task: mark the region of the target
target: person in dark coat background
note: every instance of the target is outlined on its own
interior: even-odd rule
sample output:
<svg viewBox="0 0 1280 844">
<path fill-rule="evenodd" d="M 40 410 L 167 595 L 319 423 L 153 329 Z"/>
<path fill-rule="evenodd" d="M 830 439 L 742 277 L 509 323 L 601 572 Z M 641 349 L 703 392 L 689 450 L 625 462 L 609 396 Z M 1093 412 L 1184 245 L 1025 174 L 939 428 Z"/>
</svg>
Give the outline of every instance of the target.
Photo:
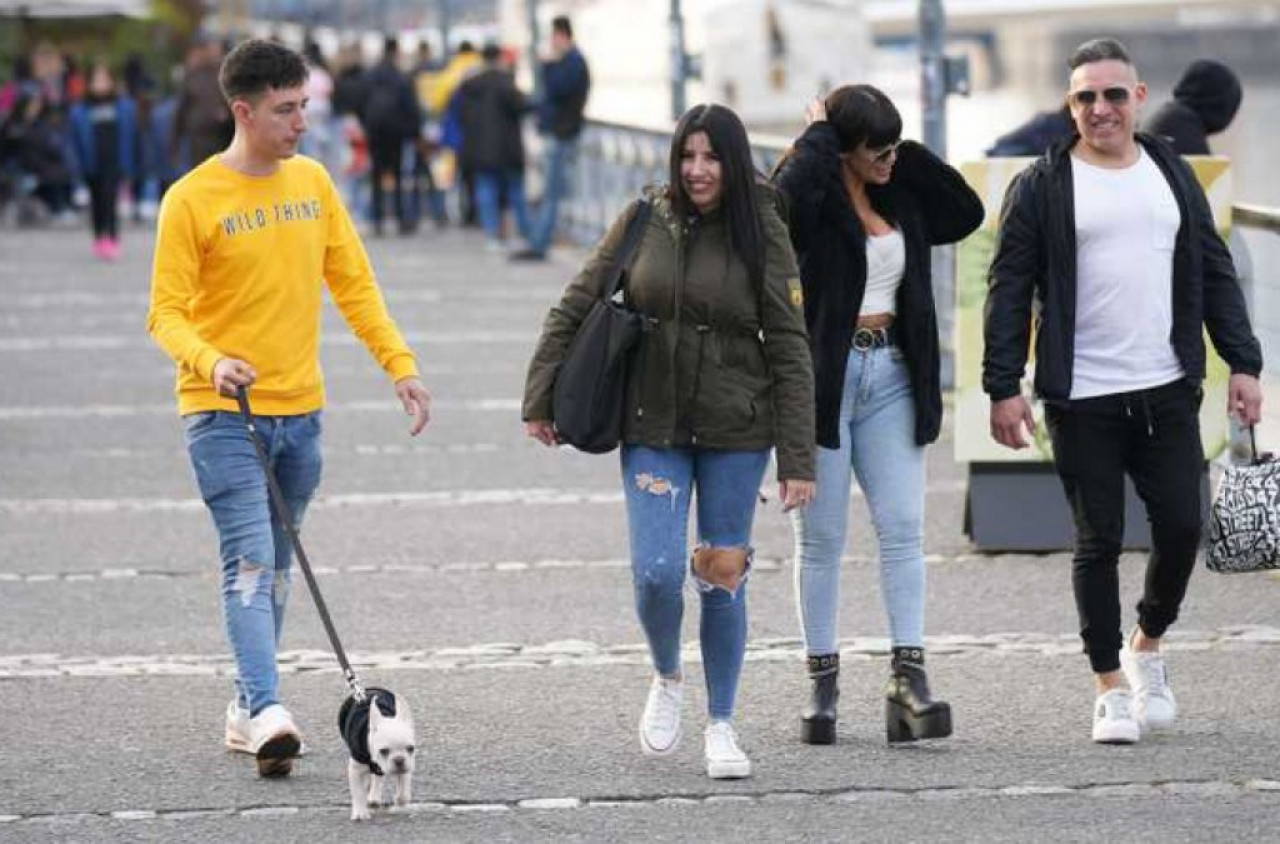
<svg viewBox="0 0 1280 844">
<path fill-rule="evenodd" d="M 1145 131 L 1169 142 L 1180 155 L 1210 155 L 1208 136 L 1224 131 L 1234 118 L 1242 101 L 1242 86 L 1236 74 L 1224 64 L 1210 59 L 1198 59 L 1189 66 L 1173 90 L 1173 99 L 1157 109 L 1147 121 Z"/>
<path fill-rule="evenodd" d="M 181 153 L 184 145 L 187 153 L 182 171 L 199 165 L 208 158 L 225 150 L 234 134 L 234 122 L 219 83 L 218 76 L 222 58 L 221 44 L 213 40 L 207 39 L 196 42 L 190 50 L 186 63 L 185 72 L 177 98 L 170 139 L 170 160 L 183 161 Z"/>
<path fill-rule="evenodd" d="M 984 154 L 989 157 L 1040 156 L 1061 138 L 1071 136 L 1075 131 L 1068 108 L 1064 105 L 1056 110 L 1039 112 L 1027 121 L 1006 134 L 999 137 Z"/>
<path fill-rule="evenodd" d="M 420 134 L 424 120 L 411 80 L 398 68 L 399 46 L 395 36 L 385 38 L 383 59 L 365 75 L 363 92 L 364 96 L 360 117 L 368 142 L 371 158 L 372 218 L 375 235 L 382 235 L 384 176 L 391 175 L 394 210 L 401 235 L 412 233 L 416 223 L 406 212 L 402 187 L 402 166 L 406 143 Z"/>
<path fill-rule="evenodd" d="M 514 216 L 520 237 L 529 238 L 529 226 L 524 189 L 525 156 L 520 125 L 521 117 L 530 109 L 526 97 L 517 89 L 512 74 L 503 64 L 500 48 L 494 43 L 483 48 L 483 68 L 463 82 L 457 92 L 462 130 L 461 165 L 474 173 L 477 211 L 488 238 L 487 248 L 491 251 L 503 250 L 501 200 L 505 196 Z"/>
</svg>

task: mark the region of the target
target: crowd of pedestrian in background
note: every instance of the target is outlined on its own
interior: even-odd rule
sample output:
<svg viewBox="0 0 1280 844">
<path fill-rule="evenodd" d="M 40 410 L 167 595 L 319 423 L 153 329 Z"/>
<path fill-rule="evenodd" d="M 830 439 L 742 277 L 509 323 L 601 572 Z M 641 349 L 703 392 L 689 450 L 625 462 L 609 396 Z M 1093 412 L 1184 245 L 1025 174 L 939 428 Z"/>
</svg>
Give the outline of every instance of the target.
<svg viewBox="0 0 1280 844">
<path fill-rule="evenodd" d="M 307 64 L 307 128 L 300 151 L 325 164 L 353 215 L 379 237 L 389 217 L 400 235 L 413 235 L 424 216 L 443 228 L 455 212 L 458 224 L 483 227 L 490 251 L 513 250 L 513 258 L 542 259 L 550 245 L 581 128 L 590 79 L 585 61 L 574 45 L 569 20 L 561 17 L 553 22 L 549 53 L 539 69 L 547 95 L 539 102 L 515 85 L 516 52 L 495 43 L 460 42 L 449 56 L 438 60 L 425 40 L 414 50 L 402 50 L 399 38 L 387 36 L 378 60 L 368 64 L 354 42 L 328 57 L 316 42 L 308 40 L 302 52 Z M 130 54 L 118 67 L 99 57 L 81 58 L 45 42 L 14 60 L 8 80 L 0 86 L 0 221 L 26 225 L 70 223 L 86 218 L 92 225 L 94 254 L 107 261 L 121 257 L 119 209 L 138 222 L 153 219 L 160 199 L 177 178 L 228 146 L 235 126 L 217 75 L 228 45 L 214 38 L 198 37 L 188 49 L 184 62 L 164 78 L 155 77 L 140 54 Z M 542 204 L 536 219 L 526 204 L 524 124 L 535 120 L 547 154 Z"/>
</svg>

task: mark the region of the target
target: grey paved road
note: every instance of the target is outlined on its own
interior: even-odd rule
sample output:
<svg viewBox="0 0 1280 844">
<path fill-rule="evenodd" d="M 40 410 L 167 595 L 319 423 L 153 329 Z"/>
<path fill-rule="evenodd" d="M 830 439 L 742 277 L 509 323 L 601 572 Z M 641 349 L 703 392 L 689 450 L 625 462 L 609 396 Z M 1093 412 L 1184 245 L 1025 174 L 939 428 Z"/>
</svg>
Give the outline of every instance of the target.
<svg viewBox="0 0 1280 844">
<path fill-rule="evenodd" d="M 540 267 L 515 267 L 480 251 L 478 239 L 454 232 L 370 244 L 395 316 L 413 341 L 437 401 L 436 423 L 413 441 L 376 367 L 327 312 L 326 478 L 304 535 L 345 638 L 367 680 L 390 685 L 413 702 L 425 752 L 412 809 L 358 829 L 345 819 L 345 761 L 332 721 L 343 690 L 300 578 L 282 656 L 285 695 L 307 733 L 311 752 L 287 782 L 258 781 L 247 762 L 219 747 L 230 672 L 222 637 L 212 528 L 196 497 L 171 399 L 171 366 L 144 334 L 150 236 L 129 230 L 123 263 L 93 263 L 83 231 L 1 232 L 0 241 L 0 701 L 0 841 L 461 841 L 604 840 L 1197 841 L 1280 840 L 1280 579 L 1196 574 L 1179 632 L 1170 639 L 1172 672 L 1184 716 L 1177 732 L 1130 748 L 1100 748 L 1088 742 L 1090 687 L 1075 635 L 1066 556 L 977 556 L 960 533 L 964 473 L 951 460 L 949 434 L 930 453 L 928 538 L 932 675 L 956 708 L 957 736 L 931 746 L 888 750 L 879 718 L 886 646 L 865 506 L 857 500 L 841 605 L 846 660 L 840 741 L 834 748 L 803 748 L 794 738 L 804 686 L 792 599 L 789 528 L 773 500 L 759 509 L 749 654 L 739 724 L 758 773 L 742 783 L 712 783 L 701 774 L 698 732 L 703 695 L 695 688 L 685 706 L 689 737 L 674 758 L 653 761 L 638 754 L 633 731 L 648 680 L 642 641 L 631 609 L 617 460 L 542 449 L 523 437 L 517 410 L 524 367 L 543 312 L 573 269 L 571 258 Z M 1127 557 L 1122 572 L 1129 605 L 1141 580 L 1140 560 Z"/>
</svg>

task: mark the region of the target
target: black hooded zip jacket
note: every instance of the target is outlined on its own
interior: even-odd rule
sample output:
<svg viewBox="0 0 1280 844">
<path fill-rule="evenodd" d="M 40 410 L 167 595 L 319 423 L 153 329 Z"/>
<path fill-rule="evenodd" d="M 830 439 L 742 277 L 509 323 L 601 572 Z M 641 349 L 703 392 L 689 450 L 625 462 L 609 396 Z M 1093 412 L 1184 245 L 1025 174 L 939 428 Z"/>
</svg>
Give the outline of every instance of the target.
<svg viewBox="0 0 1280 844">
<path fill-rule="evenodd" d="M 1045 401 L 1067 401 L 1071 394 L 1074 354 L 1076 298 L 1076 242 L 1070 150 L 1079 139 L 1078 135 L 1057 144 L 1013 180 L 1004 199 L 995 254 L 989 273 L 984 325 L 983 389 L 994 402 L 1018 395 L 1028 356 L 1034 309 L 1036 344 L 1035 393 Z M 1232 372 L 1257 376 L 1262 368 L 1261 346 L 1254 335 L 1229 252 L 1215 228 L 1208 202 L 1191 168 L 1162 140 L 1140 133 L 1135 138 L 1160 169 L 1173 191 L 1181 217 L 1173 258 L 1171 343 L 1187 379 L 1197 384 L 1204 380 L 1206 364 L 1203 330 L 1206 326 L 1213 344 Z"/>
</svg>

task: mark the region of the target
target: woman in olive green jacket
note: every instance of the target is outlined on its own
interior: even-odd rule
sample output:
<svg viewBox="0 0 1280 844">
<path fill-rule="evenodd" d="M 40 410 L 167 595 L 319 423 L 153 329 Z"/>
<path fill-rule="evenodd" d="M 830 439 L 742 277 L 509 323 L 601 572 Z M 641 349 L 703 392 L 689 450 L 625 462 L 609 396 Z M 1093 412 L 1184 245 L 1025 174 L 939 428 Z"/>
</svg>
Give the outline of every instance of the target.
<svg viewBox="0 0 1280 844">
<path fill-rule="evenodd" d="M 692 493 L 697 490 L 698 542 L 690 563 L 702 603 L 701 639 L 710 723 L 703 736 L 707 771 L 712 778 L 748 777 L 752 769 L 731 725 L 746 641 L 746 581 L 752 553 L 750 538 L 756 497 L 771 451 L 775 447 L 784 510 L 805 505 L 814 495 L 813 379 L 798 275 L 787 229 L 778 212 L 778 197 L 753 170 L 745 128 L 733 112 L 716 104 L 693 107 L 678 123 L 671 147 L 670 186 L 645 191 L 654 208 L 626 276 L 627 303 L 650 319 L 627 384 L 621 463 L 627 505 L 636 605 L 656 669 L 638 731 L 643 752 L 657 756 L 673 751 L 679 739 L 683 675 L 679 657 L 688 515 Z M 600 295 L 637 202 L 620 216 L 548 317 L 529 370 L 522 412 L 529 435 L 550 446 L 556 442 L 551 397 L 554 378 L 580 323 Z"/>
</svg>

